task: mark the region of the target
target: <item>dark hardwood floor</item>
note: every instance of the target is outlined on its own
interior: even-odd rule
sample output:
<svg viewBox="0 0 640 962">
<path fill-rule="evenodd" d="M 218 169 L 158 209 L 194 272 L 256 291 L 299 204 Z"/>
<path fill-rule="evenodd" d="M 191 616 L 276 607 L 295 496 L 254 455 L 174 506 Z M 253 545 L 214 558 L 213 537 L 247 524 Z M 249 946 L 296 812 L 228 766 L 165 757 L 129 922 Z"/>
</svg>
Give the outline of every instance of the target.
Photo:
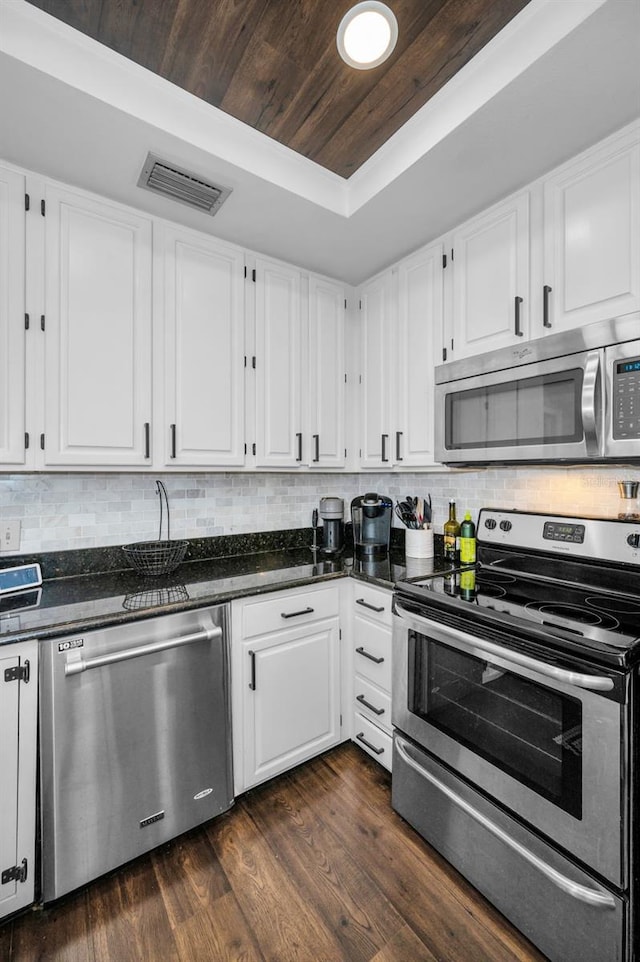
<svg viewBox="0 0 640 962">
<path fill-rule="evenodd" d="M 356 962 L 544 962 L 544 957 L 390 809 L 390 776 L 352 744 L 346 744 L 241 797 L 231 811 L 48 908 L 33 910 L 0 927 L 0 962 Z"/>
</svg>

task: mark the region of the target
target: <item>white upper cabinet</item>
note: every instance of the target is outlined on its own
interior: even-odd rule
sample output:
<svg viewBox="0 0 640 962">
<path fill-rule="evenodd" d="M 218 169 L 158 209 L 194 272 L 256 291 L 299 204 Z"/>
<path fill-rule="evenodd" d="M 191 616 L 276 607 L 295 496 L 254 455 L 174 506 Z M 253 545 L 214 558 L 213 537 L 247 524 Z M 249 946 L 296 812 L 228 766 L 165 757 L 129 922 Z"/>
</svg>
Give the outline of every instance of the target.
<svg viewBox="0 0 640 962">
<path fill-rule="evenodd" d="M 535 335 L 573 328 L 640 309 L 640 131 L 636 125 L 561 167 L 543 182 L 544 198 L 544 247 L 543 288 L 545 302 Z"/>
<path fill-rule="evenodd" d="M 9 466 L 25 465 L 25 177 L 9 168 L 0 167 L 0 463 Z"/>
<path fill-rule="evenodd" d="M 151 465 L 151 299 L 152 295 L 151 220 L 131 209 L 47 182 L 45 192 L 46 207 L 45 226 L 45 465 L 108 466 Z"/>
<path fill-rule="evenodd" d="M 396 344 L 397 354 L 397 392 L 394 445 L 393 457 L 396 465 L 406 467 L 434 464 L 434 366 L 442 349 L 443 273 L 442 261 L 443 253 L 442 245 L 438 243 L 418 252 L 400 263 L 398 267 L 398 318 Z"/>
<path fill-rule="evenodd" d="M 392 467 L 392 437 L 393 426 L 391 405 L 393 397 L 393 343 L 395 327 L 395 316 L 393 300 L 393 277 L 390 270 L 371 280 L 361 288 L 359 295 L 360 307 L 361 378 L 360 466 L 366 468 Z"/>
<path fill-rule="evenodd" d="M 453 233 L 453 287 L 450 327 L 453 343 L 445 343 L 449 359 L 467 357 L 515 344 L 528 337 L 529 327 L 529 193 L 523 192 L 498 204 L 464 224 Z"/>
<path fill-rule="evenodd" d="M 162 436 L 160 443 L 164 466 L 219 466 L 244 465 L 244 252 L 201 234 L 163 224 L 154 235 L 159 247 L 159 272 L 164 319 L 164 364 L 160 383 L 164 383 L 164 414 L 160 417 Z"/>
<path fill-rule="evenodd" d="M 345 463 L 345 294 L 343 286 L 329 280 L 311 275 L 309 279 L 308 395 L 308 436 L 309 446 L 306 462 L 312 467 L 342 467 Z"/>
<path fill-rule="evenodd" d="M 263 258 L 257 258 L 255 294 L 256 394 L 256 467 L 297 467 L 302 463 L 302 420 L 300 398 L 301 368 L 301 337 L 300 272 L 288 265 Z"/>
</svg>

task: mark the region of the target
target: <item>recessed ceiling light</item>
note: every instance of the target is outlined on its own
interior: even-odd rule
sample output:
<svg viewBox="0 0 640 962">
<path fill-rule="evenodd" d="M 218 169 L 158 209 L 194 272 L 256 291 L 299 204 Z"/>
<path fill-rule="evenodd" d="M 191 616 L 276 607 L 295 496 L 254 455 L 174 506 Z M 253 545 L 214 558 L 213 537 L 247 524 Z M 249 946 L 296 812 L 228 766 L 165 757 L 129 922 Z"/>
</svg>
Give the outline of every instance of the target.
<svg viewBox="0 0 640 962">
<path fill-rule="evenodd" d="M 338 51 L 345 62 L 356 69 L 370 69 L 384 62 L 391 54 L 396 44 L 398 33 L 397 18 L 386 4 L 372 0 L 364 0 L 353 7 L 347 12 L 340 23 L 337 34 Z"/>
</svg>

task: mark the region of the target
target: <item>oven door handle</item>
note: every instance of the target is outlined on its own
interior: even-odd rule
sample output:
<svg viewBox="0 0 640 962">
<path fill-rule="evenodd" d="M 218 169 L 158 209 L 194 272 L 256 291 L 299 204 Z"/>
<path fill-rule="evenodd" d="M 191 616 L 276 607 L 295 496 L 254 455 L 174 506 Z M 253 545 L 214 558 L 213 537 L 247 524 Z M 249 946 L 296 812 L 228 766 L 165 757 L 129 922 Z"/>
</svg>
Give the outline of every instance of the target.
<svg viewBox="0 0 640 962">
<path fill-rule="evenodd" d="M 434 622 L 440 632 L 456 644 L 493 656 L 499 657 L 505 661 L 531 670 L 565 684 L 593 691 L 611 691 L 614 687 L 614 679 L 604 676 L 597 676 L 571 671 L 554 666 L 485 640 L 477 638 L 457 630 L 452 630 L 442 624 Z M 414 615 L 396 604 L 396 614 L 404 620 L 414 618 L 418 621 L 423 620 L 418 616 Z"/>
<path fill-rule="evenodd" d="M 617 903 L 610 894 L 594 890 L 571 880 L 520 843 L 459 795 L 427 770 L 408 754 L 411 747 L 396 731 L 395 742 L 396 748 L 403 761 L 413 769 L 422 777 L 429 781 L 453 803 L 544 875 L 561 890 L 576 899 L 597 908 L 614 909 Z"/>
</svg>

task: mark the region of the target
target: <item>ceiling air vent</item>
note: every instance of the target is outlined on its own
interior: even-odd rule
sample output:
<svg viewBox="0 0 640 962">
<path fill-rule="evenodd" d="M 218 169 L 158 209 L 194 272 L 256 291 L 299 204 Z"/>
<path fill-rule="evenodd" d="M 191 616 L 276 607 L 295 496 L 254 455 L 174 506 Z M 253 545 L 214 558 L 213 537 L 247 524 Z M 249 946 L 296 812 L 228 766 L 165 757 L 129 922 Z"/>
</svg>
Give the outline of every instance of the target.
<svg viewBox="0 0 640 962">
<path fill-rule="evenodd" d="M 138 182 L 138 186 L 212 215 L 216 214 L 233 189 L 216 185 L 154 155 L 148 154 Z"/>
</svg>

